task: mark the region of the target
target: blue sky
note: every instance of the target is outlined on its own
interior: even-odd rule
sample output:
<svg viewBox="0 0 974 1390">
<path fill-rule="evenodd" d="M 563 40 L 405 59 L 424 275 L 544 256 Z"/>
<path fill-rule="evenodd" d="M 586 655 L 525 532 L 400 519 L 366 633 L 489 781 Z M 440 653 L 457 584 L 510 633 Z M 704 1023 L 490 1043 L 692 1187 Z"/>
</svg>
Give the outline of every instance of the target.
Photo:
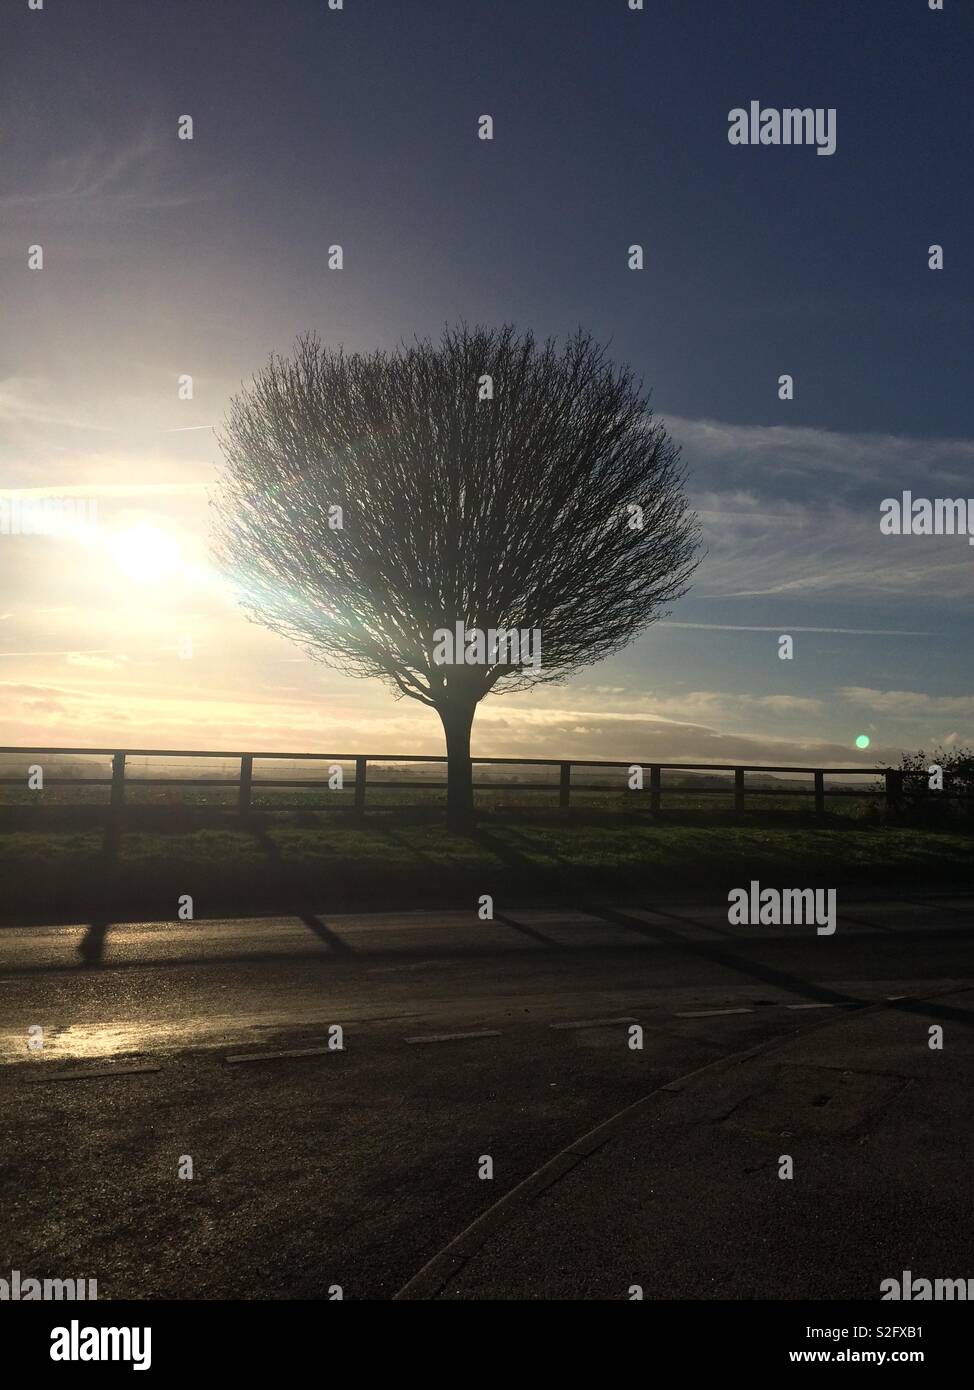
<svg viewBox="0 0 974 1390">
<path fill-rule="evenodd" d="M 890 495 L 973 497 L 971 73 L 974 11 L 959 0 L 931 12 L 926 0 L 651 0 L 637 13 L 623 0 L 474 0 L 422 3 L 218 0 L 77 0 L 32 10 L 7 6 L 0 64 L 0 487 L 96 496 L 108 540 L 96 549 L 50 538 L 0 537 L 0 739 L 11 742 L 438 751 L 442 736 L 430 712 L 305 662 L 281 640 L 248 624 L 207 564 L 206 497 L 219 453 L 211 433 L 241 383 L 304 330 L 355 347 L 388 346 L 461 317 L 561 335 L 583 324 L 638 370 L 683 451 L 709 550 L 688 596 L 637 645 L 560 687 L 484 702 L 474 730 L 476 752 L 854 762 L 856 734 L 871 735 L 867 758 L 940 741 L 974 742 L 972 549 L 963 537 L 880 536 L 879 501 Z M 837 151 L 728 144 L 728 111 L 756 99 L 766 107 L 836 108 Z M 778 660 L 778 634 L 795 634 L 795 660 Z M 326 248 L 342 243 L 345 269 L 328 271 Z M 480 114 L 493 115 L 494 141 L 476 139 Z M 645 270 L 627 268 L 630 244 L 644 245 Z M 27 246 L 44 246 L 44 269 L 28 270 Z M 193 115 L 193 141 L 175 138 L 180 115 Z M 794 376 L 795 399 L 778 400 L 780 374 Z M 945 269 L 927 268 L 932 243 L 944 246 Z M 194 399 L 177 399 L 181 373 L 193 375 Z M 191 661 L 175 654 L 185 635 L 194 638 Z"/>
</svg>

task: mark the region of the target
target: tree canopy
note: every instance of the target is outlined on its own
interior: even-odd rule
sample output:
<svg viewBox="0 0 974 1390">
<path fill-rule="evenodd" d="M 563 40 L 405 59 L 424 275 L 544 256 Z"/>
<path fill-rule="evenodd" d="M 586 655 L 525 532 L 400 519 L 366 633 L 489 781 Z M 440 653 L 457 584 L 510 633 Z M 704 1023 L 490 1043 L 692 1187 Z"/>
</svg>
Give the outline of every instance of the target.
<svg viewBox="0 0 974 1390">
<path fill-rule="evenodd" d="M 220 440 L 226 463 L 216 504 L 216 551 L 255 620 L 299 643 L 315 658 L 355 675 L 381 678 L 399 693 L 438 710 L 449 738 L 466 724 L 466 743 L 476 703 L 492 690 L 514 690 L 559 679 L 626 646 L 686 589 L 697 558 L 697 525 L 684 493 L 679 452 L 629 369 L 611 364 L 605 349 L 580 330 L 560 347 L 552 340 L 539 344 L 530 333 L 463 325 L 445 330 L 438 344 L 426 339 L 366 354 L 325 347 L 313 334 L 300 339 L 291 357 L 276 356 L 232 402 Z M 445 664 L 434 659 L 434 634 L 461 623 L 468 629 L 540 629 L 541 664 L 506 660 Z"/>
</svg>

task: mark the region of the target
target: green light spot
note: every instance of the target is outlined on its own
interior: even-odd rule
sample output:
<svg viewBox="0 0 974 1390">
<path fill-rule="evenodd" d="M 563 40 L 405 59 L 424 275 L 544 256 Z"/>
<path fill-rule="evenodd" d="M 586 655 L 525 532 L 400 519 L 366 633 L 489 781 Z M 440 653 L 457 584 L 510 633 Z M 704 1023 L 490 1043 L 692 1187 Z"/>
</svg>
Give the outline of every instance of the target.
<svg viewBox="0 0 974 1390">
<path fill-rule="evenodd" d="M 856 747 L 860 749 L 865 749 L 869 747 L 870 743 L 870 739 L 868 735 L 862 734 L 855 739 Z"/>
</svg>

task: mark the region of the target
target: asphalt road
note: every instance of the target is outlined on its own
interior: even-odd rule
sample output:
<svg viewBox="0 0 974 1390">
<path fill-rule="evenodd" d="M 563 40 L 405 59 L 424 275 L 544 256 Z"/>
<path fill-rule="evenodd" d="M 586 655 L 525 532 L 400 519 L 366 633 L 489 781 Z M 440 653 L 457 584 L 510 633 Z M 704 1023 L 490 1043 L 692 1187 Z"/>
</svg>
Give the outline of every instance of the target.
<svg viewBox="0 0 974 1390">
<path fill-rule="evenodd" d="M 699 898 L 564 913 L 497 907 L 494 922 L 481 922 L 474 911 L 11 929 L 0 931 L 0 1113 L 3 1117 L 0 1268 L 38 1277 L 97 1277 L 100 1297 L 325 1297 L 338 1284 L 345 1298 L 388 1298 L 477 1217 L 578 1136 L 659 1086 L 761 1042 L 793 1039 L 890 996 L 945 989 L 974 980 L 974 899 L 871 901 L 840 896 L 838 930 L 827 938 L 806 927 L 729 927 L 724 902 Z M 335 1025 L 342 1029 L 343 1049 L 276 1057 L 267 1054 L 325 1047 Z M 643 1029 L 642 1049 L 630 1047 L 633 1022 Z"/>
</svg>

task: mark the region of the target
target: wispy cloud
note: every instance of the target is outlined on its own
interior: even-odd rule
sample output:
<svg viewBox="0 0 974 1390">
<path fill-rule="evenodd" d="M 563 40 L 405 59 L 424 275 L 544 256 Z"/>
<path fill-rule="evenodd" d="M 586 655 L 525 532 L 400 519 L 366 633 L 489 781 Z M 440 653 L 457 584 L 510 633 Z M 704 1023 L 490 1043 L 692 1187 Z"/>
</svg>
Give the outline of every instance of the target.
<svg viewBox="0 0 974 1390">
<path fill-rule="evenodd" d="M 933 632 L 920 630 L 876 629 L 837 627 L 821 627 L 790 625 L 763 626 L 734 624 L 685 622 L 664 620 L 655 625 L 659 627 L 739 632 L 806 633 L 860 635 L 924 637 L 942 636 Z"/>
<path fill-rule="evenodd" d="M 878 714 L 913 719 L 926 716 L 974 717 L 974 695 L 944 696 L 909 690 L 882 690 L 865 687 L 844 687 L 841 691 L 842 696 L 857 706 L 868 709 Z"/>
<path fill-rule="evenodd" d="M 964 537 L 884 537 L 879 530 L 881 500 L 907 489 L 924 496 L 968 496 L 974 465 L 974 439 L 927 439 L 867 433 L 859 434 L 785 426 L 738 426 L 715 421 L 666 416 L 666 424 L 683 447 L 693 503 L 701 519 L 708 553 L 697 574 L 694 596 L 722 599 L 836 594 L 853 601 L 908 593 L 915 597 L 974 593 L 974 566 Z"/>
<path fill-rule="evenodd" d="M 42 378 L 16 374 L 0 381 L 0 416 L 6 429 L 25 425 L 61 427 L 109 433 L 116 433 L 113 428 L 95 423 L 90 417 L 71 409 L 65 402 L 65 393 L 61 392 L 57 397 L 46 380 Z"/>
<path fill-rule="evenodd" d="M 70 661 L 75 658 L 78 664 L 86 664 L 80 659 L 88 656 L 103 655 L 111 649 L 93 649 L 81 652 L 67 649 L 62 650 L 10 651 L 0 651 L 0 658 L 28 658 L 66 657 Z"/>
<path fill-rule="evenodd" d="M 205 482 L 195 482 L 186 480 L 161 483 L 140 483 L 134 482 L 112 483 L 94 481 L 86 484 L 70 484 L 33 487 L 0 488 L 0 496 L 11 499 L 37 497 L 84 497 L 99 496 L 124 498 L 205 494 L 211 485 Z"/>
<path fill-rule="evenodd" d="M 969 481 L 974 455 L 974 440 L 928 438 L 860 432 L 842 432 L 801 426 L 767 425 L 742 426 L 711 420 L 666 416 L 667 427 L 683 445 L 689 462 L 712 464 L 722 460 L 737 463 L 732 472 L 722 474 L 723 485 L 743 491 L 756 482 L 759 496 L 791 495 L 793 482 L 804 486 L 817 479 L 820 490 L 823 472 L 830 475 L 828 486 L 844 494 L 902 474 L 953 482 Z"/>
<path fill-rule="evenodd" d="M 43 210 L 47 227 L 60 218 L 96 217 L 105 220 L 129 214 L 183 206 L 214 195 L 213 183 L 188 186 L 184 177 L 173 179 L 172 170 L 177 147 L 174 126 L 172 139 L 167 140 L 156 130 L 138 133 L 120 148 L 98 139 L 38 166 L 24 161 L 22 185 L 0 194 L 0 213 L 9 216 L 23 210 Z"/>
<path fill-rule="evenodd" d="M 110 655 L 91 652 L 78 651 L 67 653 L 66 660 L 69 665 L 88 667 L 99 669 L 117 669 L 126 664 L 130 659 L 126 654 L 114 654 Z"/>
</svg>

